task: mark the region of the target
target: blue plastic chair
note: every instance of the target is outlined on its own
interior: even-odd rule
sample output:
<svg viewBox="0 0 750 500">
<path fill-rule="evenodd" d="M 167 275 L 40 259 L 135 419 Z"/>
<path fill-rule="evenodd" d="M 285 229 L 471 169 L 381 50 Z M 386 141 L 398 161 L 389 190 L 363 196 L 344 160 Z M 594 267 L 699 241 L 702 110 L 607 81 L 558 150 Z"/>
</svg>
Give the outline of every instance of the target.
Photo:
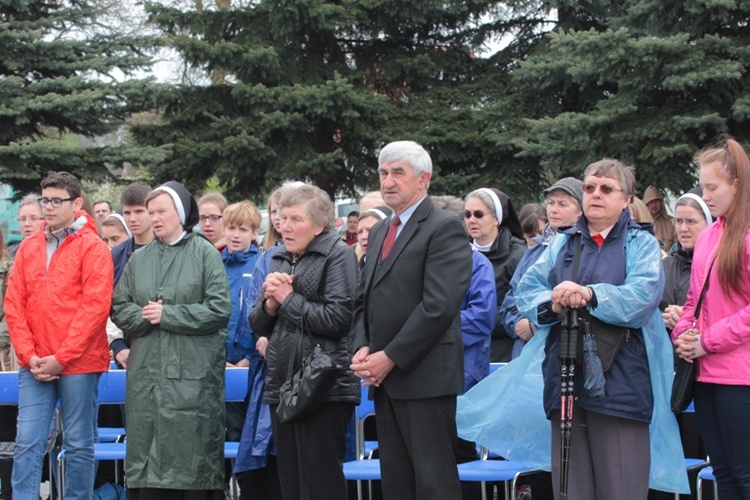
<svg viewBox="0 0 750 500">
<path fill-rule="evenodd" d="M 368 399 L 369 387 L 361 383 L 361 400 L 356 409 L 355 435 L 356 443 L 356 455 L 358 459 L 372 458 L 374 452 L 378 447 L 377 441 L 366 441 L 364 434 L 364 423 L 366 419 L 375 415 L 374 401 Z"/>
<path fill-rule="evenodd" d="M 13 405 L 17 406 L 19 402 L 19 381 L 18 379 L 19 375 L 17 371 L 10 371 L 6 372 L 0 372 L 0 405 Z"/>
<path fill-rule="evenodd" d="M 362 481 L 368 481 L 369 498 L 372 497 L 372 480 L 380 480 L 380 461 L 372 458 L 373 453 L 379 447 L 377 441 L 366 441 L 364 437 L 364 423 L 366 419 L 375 415 L 374 401 L 368 399 L 369 387 L 361 383 L 361 399 L 360 403 L 357 407 L 355 417 L 356 460 L 344 463 L 344 474 L 347 480 L 353 480 L 357 481 L 357 489 L 358 499 L 362 500 L 363 496 L 362 487 Z"/>
<path fill-rule="evenodd" d="M 497 370 L 507 365 L 507 362 L 491 362 L 490 365 L 489 374 L 493 373 Z"/>
<path fill-rule="evenodd" d="M 701 470 L 698 475 L 696 488 L 697 490 L 697 499 L 702 500 L 703 496 L 703 481 L 713 481 L 713 485 L 714 499 L 719 498 L 718 493 L 718 488 L 712 467 L 709 466 Z"/>
<path fill-rule="evenodd" d="M 248 386 L 249 368 L 245 367 L 227 367 L 225 371 L 225 402 L 243 402 L 247 396 Z M 224 450 L 225 459 L 230 460 L 232 464 L 232 468 L 237 457 L 240 443 L 238 442 L 225 441 Z M 234 475 L 232 475 L 232 498 L 236 500 L 238 497 L 238 492 L 239 488 Z"/>
<path fill-rule="evenodd" d="M 687 472 L 689 473 L 703 469 L 710 465 L 708 458 L 689 458 L 685 457 L 685 467 Z M 694 401 L 691 401 L 689 405 L 682 413 L 695 413 Z M 680 500 L 680 494 L 675 492 L 674 497 L 675 500 Z"/>
<path fill-rule="evenodd" d="M 462 481 L 473 482 L 481 482 L 482 500 L 487 500 L 487 494 L 485 486 L 485 482 L 504 482 L 505 498 L 515 500 L 516 483 L 519 478 L 524 475 L 540 472 L 539 469 L 529 466 L 521 462 L 502 460 L 481 460 L 458 464 L 459 479 Z"/>
<path fill-rule="evenodd" d="M 246 367 L 228 367 L 225 371 L 225 402 L 243 402 L 246 396 L 248 389 L 248 375 L 249 369 Z"/>
<path fill-rule="evenodd" d="M 380 459 L 365 459 L 363 458 L 352 461 L 343 463 L 343 469 L 344 475 L 347 480 L 353 480 L 357 481 L 357 494 L 358 500 L 363 500 L 362 481 L 368 481 L 368 488 L 369 494 L 368 498 L 372 498 L 372 481 L 381 480 Z"/>
<path fill-rule="evenodd" d="M 126 370 L 111 370 L 102 374 L 99 380 L 98 387 L 97 404 L 124 404 L 126 388 Z M 101 442 L 94 444 L 94 458 L 98 461 L 124 461 L 126 452 L 126 442 Z M 63 447 L 58 454 L 57 464 L 58 476 L 60 485 L 59 494 L 60 499 L 64 499 L 65 483 L 65 467 L 66 451 Z M 118 466 L 115 462 L 115 482 L 120 483 Z M 126 430 L 122 429 L 121 435 L 125 434 Z M 112 428 L 114 433 L 119 431 Z M 65 429 L 60 429 L 63 434 Z"/>
<path fill-rule="evenodd" d="M 98 387 L 97 406 L 104 405 L 123 405 L 125 400 L 126 377 L 125 370 L 111 369 L 110 371 L 103 374 L 99 381 Z M 99 427 L 97 430 L 99 443 L 111 443 L 123 441 L 126 433 L 125 427 Z M 116 375 L 109 375 L 111 373 Z"/>
</svg>

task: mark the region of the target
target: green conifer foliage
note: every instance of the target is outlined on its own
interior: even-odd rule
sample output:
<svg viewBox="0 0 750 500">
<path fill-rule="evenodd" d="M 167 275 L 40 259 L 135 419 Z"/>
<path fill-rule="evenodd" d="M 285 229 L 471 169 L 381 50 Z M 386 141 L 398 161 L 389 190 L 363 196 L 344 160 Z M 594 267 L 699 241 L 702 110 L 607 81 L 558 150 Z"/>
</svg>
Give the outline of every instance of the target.
<svg viewBox="0 0 750 500">
<path fill-rule="evenodd" d="M 566 174 L 580 175 L 587 164 L 605 156 L 618 158 L 635 166 L 641 193 L 650 183 L 680 193 L 697 184 L 692 156 L 719 134 L 729 133 L 747 145 L 749 138 L 748 116 L 750 100 L 750 43 L 747 21 L 750 17 L 750 2 L 740 2 L 687 0 L 682 2 L 658 0 L 595 2 L 610 8 L 597 26 L 577 26 L 553 31 L 513 75 L 512 100 L 515 106 L 541 101 L 525 108 L 527 112 L 514 124 L 512 137 L 501 130 L 496 130 L 498 141 L 516 149 L 518 157 L 537 163 L 550 178 Z"/>
<path fill-rule="evenodd" d="M 161 180 L 173 175 L 197 187 L 213 174 L 237 196 L 256 195 L 287 177 L 312 181 L 332 194 L 347 194 L 377 186 L 376 151 L 390 140 L 413 139 L 425 145 L 432 154 L 437 175 L 430 191 L 463 194 L 482 170 L 485 140 L 475 112 L 485 98 L 485 90 L 477 83 L 487 62 L 473 53 L 487 39 L 506 27 L 492 27 L 483 19 L 497 4 L 486 0 L 463 0 L 406 2 L 399 0 L 262 0 L 245 4 L 233 2 L 231 8 L 178 9 L 155 3 L 148 6 L 152 20 L 189 65 L 213 76 L 219 68 L 225 80 L 205 85 L 183 85 L 161 95 L 164 123 L 137 128 L 137 139 L 148 145 L 171 144 L 170 157 L 156 174 Z"/>
<path fill-rule="evenodd" d="M 0 3 L 0 135 L 0 181 L 11 185 L 20 193 L 37 190 L 41 178 L 49 171 L 67 170 L 87 180 L 98 180 L 110 174 L 106 166 L 118 167 L 128 162 L 136 165 L 154 163 L 163 156 L 159 151 L 149 148 L 135 148 L 127 145 L 82 147 L 69 139 L 72 135 L 91 138 L 115 131 L 133 111 L 151 104 L 147 96 L 148 80 L 129 80 L 119 83 L 114 78 L 115 74 L 130 76 L 137 70 L 150 65 L 146 47 L 154 45 L 147 38 L 119 34 L 111 27 L 105 28 L 97 23 L 102 7 L 88 0 L 7 0 Z"/>
</svg>

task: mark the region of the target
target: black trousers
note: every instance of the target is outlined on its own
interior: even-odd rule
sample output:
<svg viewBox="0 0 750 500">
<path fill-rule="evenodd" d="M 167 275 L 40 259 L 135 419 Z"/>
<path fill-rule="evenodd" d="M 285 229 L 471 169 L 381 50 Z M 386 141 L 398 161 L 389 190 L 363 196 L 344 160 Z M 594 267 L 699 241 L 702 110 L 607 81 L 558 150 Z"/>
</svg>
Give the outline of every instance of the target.
<svg viewBox="0 0 750 500">
<path fill-rule="evenodd" d="M 248 470 L 237 475 L 237 480 L 241 490 L 241 500 L 283 500 L 279 478 L 276 455 L 269 455 L 267 459 L 267 466 L 263 468 Z"/>
<path fill-rule="evenodd" d="M 456 395 L 424 399 L 408 400 L 391 399 L 383 388 L 377 388 L 375 392 L 376 418 L 384 500 L 462 500 L 462 494 L 454 455 L 457 439 L 455 415 L 456 411 Z"/>
<path fill-rule="evenodd" d="M 354 403 L 331 402 L 325 404 L 307 420 L 293 424 L 283 424 L 279 422 L 276 413 L 276 405 L 272 405 L 270 410 L 277 454 L 277 462 L 280 482 L 284 500 L 347 500 L 347 485 L 343 472 L 343 461 L 346 450 L 346 429 L 354 409 Z"/>
</svg>

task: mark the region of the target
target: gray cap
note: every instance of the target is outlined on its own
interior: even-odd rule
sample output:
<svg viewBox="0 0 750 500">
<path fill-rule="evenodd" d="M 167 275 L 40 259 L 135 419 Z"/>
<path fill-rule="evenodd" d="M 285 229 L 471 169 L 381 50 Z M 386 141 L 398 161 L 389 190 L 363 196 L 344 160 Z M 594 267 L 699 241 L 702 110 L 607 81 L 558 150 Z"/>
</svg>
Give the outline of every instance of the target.
<svg viewBox="0 0 750 500">
<path fill-rule="evenodd" d="M 556 190 L 561 190 L 574 198 L 578 202 L 579 208 L 583 209 L 583 198 L 582 181 L 573 177 L 566 177 L 557 181 L 550 187 L 542 191 L 545 198 L 551 193 Z"/>
</svg>

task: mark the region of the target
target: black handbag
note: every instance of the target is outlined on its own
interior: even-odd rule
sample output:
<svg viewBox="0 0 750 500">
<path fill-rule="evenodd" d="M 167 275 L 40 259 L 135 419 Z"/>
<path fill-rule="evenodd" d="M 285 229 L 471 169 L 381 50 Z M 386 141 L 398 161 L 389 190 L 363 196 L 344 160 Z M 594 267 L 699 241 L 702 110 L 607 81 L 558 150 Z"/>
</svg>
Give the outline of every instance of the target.
<svg viewBox="0 0 750 500">
<path fill-rule="evenodd" d="M 627 340 L 629 340 L 630 332 L 629 328 L 610 324 L 602 321 L 591 314 L 586 307 L 581 307 L 578 314 L 582 325 L 583 336 L 592 336 L 596 342 L 597 354 L 601 362 L 603 372 L 607 372 Z M 578 270 L 582 251 L 582 239 L 579 233 L 579 240 L 574 257 L 572 268 L 572 279 L 577 283 Z M 576 361 L 584 363 L 583 342 L 577 342 Z"/>
<path fill-rule="evenodd" d="M 597 349 L 597 353 L 602 365 L 603 372 L 608 372 L 621 349 L 629 338 L 630 334 L 630 329 L 625 327 L 608 324 L 591 315 L 587 309 L 581 308 L 578 315 L 583 319 L 583 336 L 590 335 L 595 339 Z M 584 358 L 583 351 L 583 342 L 578 342 L 580 352 L 577 353 L 577 360 L 582 362 Z"/>
<path fill-rule="evenodd" d="M 287 371 L 287 379 L 280 388 L 280 399 L 276 411 L 279 422 L 287 424 L 295 423 L 305 420 L 322 406 L 341 368 L 329 354 L 325 352 L 316 338 L 311 336 L 315 341 L 315 345 L 312 351 L 307 355 L 303 356 L 303 343 L 305 335 L 304 324 L 297 330 L 298 339 L 295 351 L 291 354 Z M 294 365 L 297 357 L 302 357 L 301 367 L 294 372 Z"/>
<path fill-rule="evenodd" d="M 681 413 L 688 407 L 693 398 L 694 394 L 695 372 L 696 368 L 695 361 L 689 362 L 679 357 L 675 365 L 675 370 L 670 401 L 671 410 L 675 413 Z M 700 315 L 706 291 L 707 291 L 710 275 L 715 259 L 714 259 L 709 267 L 699 298 L 696 304 L 695 312 L 693 322 L 691 328 L 695 328 L 698 319 Z"/>
</svg>

